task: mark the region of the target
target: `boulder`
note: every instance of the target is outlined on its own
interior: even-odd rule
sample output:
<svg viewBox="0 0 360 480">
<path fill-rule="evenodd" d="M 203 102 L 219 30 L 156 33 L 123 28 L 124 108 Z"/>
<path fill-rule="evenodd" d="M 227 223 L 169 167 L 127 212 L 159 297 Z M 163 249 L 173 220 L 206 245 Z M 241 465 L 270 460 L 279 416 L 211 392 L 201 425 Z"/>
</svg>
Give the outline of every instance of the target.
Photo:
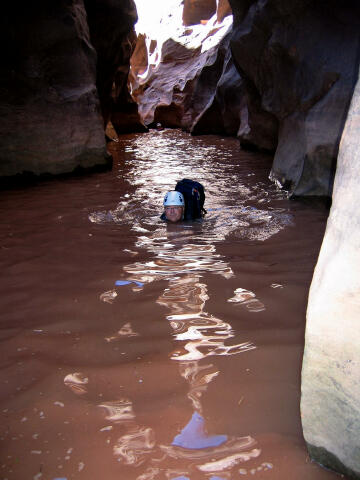
<svg viewBox="0 0 360 480">
<path fill-rule="evenodd" d="M 360 259 L 360 215 L 358 206 L 360 202 L 360 190 L 358 186 L 358 179 L 360 175 L 360 78 L 359 78 L 352 101 L 341 140 L 333 193 L 333 201 L 323 242 L 311 286 L 307 311 L 305 349 L 302 372 L 301 412 L 304 435 L 311 457 L 323 465 L 346 475 L 350 478 L 360 479 L 360 331 L 359 327 L 360 311 L 360 275 L 359 271 Z"/>
<path fill-rule="evenodd" d="M 231 47 L 235 63 L 252 98 L 254 93 L 260 100 L 258 105 L 260 109 L 276 117 L 279 127 L 278 143 L 271 174 L 271 178 L 290 191 L 292 195 L 331 195 L 339 142 L 346 114 L 355 84 L 358 58 L 360 8 L 358 2 L 350 0 L 345 2 L 301 0 L 290 3 L 284 0 L 262 0 L 254 1 L 230 0 L 234 15 L 234 25 Z"/>
</svg>

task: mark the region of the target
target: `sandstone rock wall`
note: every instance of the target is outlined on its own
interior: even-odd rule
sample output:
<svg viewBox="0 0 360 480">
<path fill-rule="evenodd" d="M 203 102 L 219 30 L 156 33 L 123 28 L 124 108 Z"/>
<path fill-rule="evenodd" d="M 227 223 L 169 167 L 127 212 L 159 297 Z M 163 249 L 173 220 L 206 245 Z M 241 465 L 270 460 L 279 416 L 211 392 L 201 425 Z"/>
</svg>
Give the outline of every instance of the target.
<svg viewBox="0 0 360 480">
<path fill-rule="evenodd" d="M 212 133 L 236 136 L 240 139 L 240 144 L 245 148 L 254 148 L 265 151 L 274 152 L 277 146 L 278 124 L 276 117 L 262 109 L 259 96 L 246 85 L 236 68 L 234 64 L 229 45 L 229 36 L 223 43 L 226 48 L 223 54 L 224 59 L 222 72 L 216 85 L 213 85 L 207 97 L 208 101 L 203 107 L 200 113 L 193 121 L 190 132 L 195 135 Z M 205 71 L 201 75 L 206 82 L 207 76 Z"/>
<path fill-rule="evenodd" d="M 331 195 L 339 141 L 356 79 L 359 49 L 360 13 L 358 2 L 350 1 L 345 2 L 300 0 L 291 3 L 280 0 L 262 0 L 256 1 L 230 0 L 234 15 L 234 30 L 231 42 L 233 57 L 250 97 L 255 93 L 260 100 L 259 107 L 275 117 L 279 123 L 278 145 L 276 150 L 271 177 L 295 195 Z M 254 124 L 255 131 L 261 126 Z"/>
<path fill-rule="evenodd" d="M 138 46 L 131 61 L 133 73 L 132 82 L 132 93 L 139 105 L 139 113 L 147 125 L 161 123 L 163 126 L 190 130 L 196 119 L 205 109 L 216 92 L 217 85 L 223 73 L 225 58 L 229 51 L 229 34 L 232 22 L 230 5 L 224 0 L 218 3 L 218 10 L 216 10 L 216 2 L 187 2 L 183 11 L 182 1 L 172 2 L 172 8 L 165 17 L 161 19 L 161 28 L 169 32 L 167 37 L 162 31 L 157 37 L 157 32 L 149 33 L 139 36 Z M 209 127 L 219 133 L 226 132 L 222 124 L 217 128 L 211 123 Z M 185 20 L 191 27 L 183 25 L 183 17 L 189 18 L 193 20 Z M 212 11 L 214 13 L 211 19 L 207 20 Z M 143 58 L 144 66 L 138 62 Z M 181 14 L 175 15 L 175 10 Z"/>
<path fill-rule="evenodd" d="M 360 175 L 360 80 L 359 78 L 352 102 L 341 141 L 333 194 L 333 201 L 322 246 L 312 282 L 307 313 L 306 338 L 302 375 L 301 411 L 304 434 L 311 456 L 320 463 L 346 475 L 350 478 L 360 478 L 360 293 L 360 215 L 359 211 L 360 193 L 358 182 Z"/>
<path fill-rule="evenodd" d="M 95 83 L 96 61 L 96 53 L 90 42 L 85 9 L 81 0 L 70 2 L 60 1 L 56 6 L 43 2 L 24 5 L 21 10 L 8 6 L 5 15 L 1 15 L 1 34 L 6 41 L 7 48 L 1 62 L 0 119 L 0 176 L 11 176 L 19 173 L 30 172 L 36 174 L 49 173 L 54 174 L 72 171 L 78 166 L 89 167 L 108 162 L 104 141 L 103 129 Z"/>
<path fill-rule="evenodd" d="M 101 1 L 91 0 L 71 0 L 60 0 L 56 2 L 38 1 L 20 5 L 8 2 L 2 8 L 0 19 L 0 31 L 2 52 L 0 70 L 0 176 L 6 185 L 5 179 L 11 176 L 29 174 L 34 175 L 67 173 L 79 168 L 105 167 L 111 165 L 111 159 L 106 150 L 104 131 L 104 123 L 109 117 L 109 103 L 118 106 L 112 110 L 118 111 L 127 91 L 126 84 L 134 32 L 133 25 L 136 20 L 136 9 L 132 0 Z M 115 100 L 110 100 L 115 79 Z"/>
<path fill-rule="evenodd" d="M 140 106 L 140 113 L 146 124 L 159 123 L 169 127 L 181 127 L 195 134 L 212 133 L 237 135 L 242 146 L 276 152 L 270 177 L 293 195 L 320 195 L 331 196 L 339 142 L 356 79 L 356 73 L 359 60 L 360 5 L 356 0 L 334 1 L 297 0 L 291 3 L 285 0 L 229 0 L 234 15 L 230 48 L 227 35 L 229 31 L 222 27 L 223 12 L 231 12 L 230 6 L 218 1 L 216 15 L 206 20 L 214 9 L 213 0 L 190 0 L 184 3 L 184 11 L 180 19 L 171 14 L 162 20 L 160 29 L 166 30 L 167 23 L 173 22 L 171 33 L 160 42 L 150 36 L 141 39 L 143 48 L 147 47 L 146 64 L 141 75 L 133 83 L 133 94 Z M 210 36 L 214 39 L 212 50 L 204 47 Z M 172 9 L 181 8 L 181 0 L 172 3 Z M 150 40 L 157 45 L 151 54 Z"/>
<path fill-rule="evenodd" d="M 207 20 L 211 18 L 215 14 L 217 9 L 217 5 L 216 0 L 184 0 L 183 13 L 182 17 L 183 19 L 183 23 L 185 26 L 194 25 L 201 23 L 201 20 Z"/>
<path fill-rule="evenodd" d="M 135 4 L 133 0 L 84 0 L 87 13 L 91 42 L 97 52 L 97 70 L 96 83 L 105 127 L 110 120 L 117 133 L 140 132 L 146 130 L 138 114 L 137 105 L 130 95 L 128 87 L 128 79 L 130 67 L 130 58 L 135 48 L 137 40 L 134 25 L 137 20 L 137 13 Z"/>
</svg>

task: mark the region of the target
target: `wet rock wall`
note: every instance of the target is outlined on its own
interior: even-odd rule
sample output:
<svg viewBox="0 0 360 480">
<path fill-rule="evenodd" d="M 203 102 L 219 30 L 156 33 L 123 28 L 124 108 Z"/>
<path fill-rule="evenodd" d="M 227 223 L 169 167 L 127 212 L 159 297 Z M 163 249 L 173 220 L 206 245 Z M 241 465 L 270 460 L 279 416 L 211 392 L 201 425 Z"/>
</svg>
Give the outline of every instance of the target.
<svg viewBox="0 0 360 480">
<path fill-rule="evenodd" d="M 20 7 L 14 3 L 4 5 L 0 21 L 1 43 L 3 51 L 0 70 L 0 176 L 4 185 L 11 176 L 18 176 L 68 173 L 78 169 L 104 168 L 111 164 L 111 158 L 106 151 L 104 125 L 110 117 L 110 104 L 121 104 L 127 81 L 127 72 L 134 34 L 133 26 L 137 18 L 135 5 L 132 0 L 117 2 L 89 0 L 61 0 L 55 3 L 39 0 Z M 115 77 L 115 101 L 113 89 Z"/>
<path fill-rule="evenodd" d="M 292 4 L 279 0 L 269 0 L 243 3 L 239 0 L 230 0 L 234 13 L 234 28 L 231 44 L 234 61 L 245 82 L 261 98 L 261 107 L 267 112 L 275 116 L 279 123 L 278 140 L 271 176 L 294 195 L 331 195 L 339 142 L 356 79 L 359 56 L 359 40 L 360 12 L 358 3 L 353 1 L 339 2 L 315 2 L 311 0 L 300 0 Z"/>
<path fill-rule="evenodd" d="M 282 0 L 231 0 L 224 10 L 224 3 L 217 2 L 217 12 L 210 0 L 206 11 L 204 2 L 186 2 L 182 18 L 178 19 L 171 15 L 162 19 L 162 26 L 173 21 L 173 30 L 163 42 L 144 33 L 141 39 L 143 62 L 141 75 L 133 79 L 133 96 L 139 104 L 140 113 L 146 124 L 160 123 L 168 127 L 180 127 L 195 134 L 215 133 L 238 136 L 242 147 L 264 150 L 275 154 L 271 178 L 292 195 L 319 195 L 331 196 L 339 142 L 355 83 L 359 56 L 360 7 L 355 0 L 345 2 L 302 0 L 290 4 Z M 220 12 L 220 8 L 228 14 L 233 10 L 233 26 Z M 214 41 L 211 48 L 205 47 L 210 38 Z"/>
<path fill-rule="evenodd" d="M 359 328 L 360 308 L 360 278 L 358 266 L 360 262 L 359 244 L 360 238 L 360 216 L 358 206 L 360 199 L 358 180 L 360 173 L 360 81 L 359 79 L 352 101 L 341 141 L 333 194 L 333 201 L 320 254 L 311 285 L 307 315 L 305 350 L 302 373 L 302 387 L 301 408 L 304 436 L 312 457 L 321 464 L 344 474 L 349 478 L 360 478 L 360 332 Z"/>
</svg>

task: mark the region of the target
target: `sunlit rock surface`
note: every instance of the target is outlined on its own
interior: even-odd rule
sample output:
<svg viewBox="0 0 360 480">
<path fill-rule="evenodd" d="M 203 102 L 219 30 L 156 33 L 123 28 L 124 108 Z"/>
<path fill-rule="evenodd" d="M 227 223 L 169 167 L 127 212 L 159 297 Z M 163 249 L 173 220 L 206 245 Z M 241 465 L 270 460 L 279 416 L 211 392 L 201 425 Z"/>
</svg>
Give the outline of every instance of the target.
<svg viewBox="0 0 360 480">
<path fill-rule="evenodd" d="M 196 134 L 215 133 L 238 136 L 242 146 L 276 152 L 270 177 L 293 195 L 320 195 L 331 196 L 339 142 L 356 79 L 360 24 L 360 5 L 354 0 L 343 2 L 316 2 L 309 0 L 301 0 L 291 3 L 280 0 L 230 0 L 234 17 L 232 26 L 229 3 L 217 2 L 217 12 L 211 0 L 188 1 L 172 0 L 158 13 L 159 19 L 152 29 L 137 29 L 142 33 L 134 59 L 133 94 L 139 105 L 139 112 L 147 125 L 159 123 L 168 127 L 180 127 Z"/>
<path fill-rule="evenodd" d="M 341 141 L 333 194 L 333 202 L 323 243 L 311 287 L 307 315 L 306 340 L 302 376 L 302 392 L 301 409 L 304 434 L 311 456 L 320 463 L 353 478 L 360 478 L 360 331 L 359 327 L 360 311 L 360 276 L 359 272 L 360 258 L 360 215 L 359 211 L 360 191 L 358 184 L 360 173 L 360 79 L 354 94 Z"/>
<path fill-rule="evenodd" d="M 190 130 L 195 120 L 204 110 L 215 93 L 224 68 L 224 62 L 228 49 L 229 35 L 232 23 L 231 9 L 227 3 L 220 2 L 221 11 L 214 9 L 212 2 L 190 2 L 183 8 L 181 0 L 171 0 L 159 14 L 158 22 L 154 29 L 140 25 L 136 29 L 144 34 L 139 39 L 140 45 L 136 50 L 131 62 L 134 72 L 139 74 L 133 81 L 133 95 L 139 104 L 139 111 L 146 125 L 160 122 L 163 126 L 178 127 Z M 183 24 L 183 16 L 191 18 L 185 21 L 192 24 L 189 28 Z M 191 15 L 184 10 L 192 6 Z M 219 133 L 225 130 L 221 124 Z M 213 16 L 208 19 L 213 10 Z M 198 23 L 194 24 L 196 18 Z M 213 125 L 209 126 L 214 130 Z"/>
<path fill-rule="evenodd" d="M 117 2 L 89 0 L 64 0 L 57 2 L 38 2 L 25 4 L 20 7 L 14 3 L 5 5 L 0 19 L 3 50 L 1 65 L 0 96 L 0 176 L 5 178 L 19 174 L 35 175 L 68 173 L 79 168 L 106 167 L 112 162 L 106 150 L 102 112 L 106 121 L 109 117 L 109 105 L 114 105 L 115 115 L 120 109 L 119 103 L 124 97 L 132 45 L 129 44 L 129 38 L 134 38 L 133 26 L 136 20 L 136 9 L 132 0 Z M 111 98 L 114 79 L 116 95 Z"/>
<path fill-rule="evenodd" d="M 234 30 L 231 42 L 231 47 L 235 63 L 242 76 L 246 89 L 252 98 L 258 97 L 259 108 L 275 116 L 279 123 L 278 145 L 271 174 L 272 178 L 296 195 L 331 195 L 338 145 L 357 74 L 360 18 L 359 4 L 355 1 L 339 2 L 316 2 L 308 0 L 299 0 L 294 3 L 278 0 L 252 1 L 230 0 L 234 15 Z"/>
</svg>

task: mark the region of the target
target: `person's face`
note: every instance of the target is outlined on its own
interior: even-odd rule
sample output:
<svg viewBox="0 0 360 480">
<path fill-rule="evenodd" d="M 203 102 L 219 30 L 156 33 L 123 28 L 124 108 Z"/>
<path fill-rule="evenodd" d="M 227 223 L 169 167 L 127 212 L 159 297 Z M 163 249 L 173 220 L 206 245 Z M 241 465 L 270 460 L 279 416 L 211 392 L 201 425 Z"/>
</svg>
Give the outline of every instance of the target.
<svg viewBox="0 0 360 480">
<path fill-rule="evenodd" d="M 165 215 L 167 220 L 171 222 L 176 222 L 182 219 L 183 211 L 183 207 L 179 206 L 169 206 L 165 207 Z"/>
</svg>

